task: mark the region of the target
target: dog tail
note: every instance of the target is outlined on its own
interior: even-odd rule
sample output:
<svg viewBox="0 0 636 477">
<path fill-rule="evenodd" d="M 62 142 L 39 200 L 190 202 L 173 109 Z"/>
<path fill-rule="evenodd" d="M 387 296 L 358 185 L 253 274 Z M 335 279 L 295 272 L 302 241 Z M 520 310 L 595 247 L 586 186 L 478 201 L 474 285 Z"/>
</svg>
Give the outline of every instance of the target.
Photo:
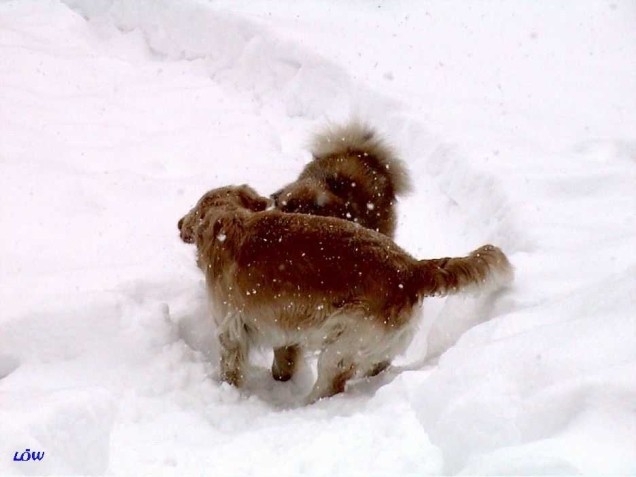
<svg viewBox="0 0 636 477">
<path fill-rule="evenodd" d="M 403 163 L 397 156 L 394 150 L 379 137 L 374 129 L 363 123 L 354 120 L 346 124 L 331 126 L 314 136 L 311 149 L 314 158 L 319 159 L 335 155 L 356 154 L 363 158 L 368 165 L 379 173 L 384 175 L 390 180 L 395 195 L 402 195 L 408 193 L 412 188 L 408 171 Z"/>
<path fill-rule="evenodd" d="M 464 257 L 421 260 L 417 263 L 418 268 L 415 278 L 420 296 L 444 296 L 464 292 L 475 292 L 489 290 L 496 290 L 509 284 L 513 278 L 513 269 L 507 257 L 499 248 L 492 245 L 484 245 Z"/>
</svg>

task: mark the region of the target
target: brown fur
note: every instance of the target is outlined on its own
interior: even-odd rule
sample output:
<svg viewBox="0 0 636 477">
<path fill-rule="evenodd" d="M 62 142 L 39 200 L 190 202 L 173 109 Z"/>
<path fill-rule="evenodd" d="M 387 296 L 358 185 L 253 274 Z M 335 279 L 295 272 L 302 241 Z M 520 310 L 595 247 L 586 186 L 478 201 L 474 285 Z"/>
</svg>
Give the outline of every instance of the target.
<svg viewBox="0 0 636 477">
<path fill-rule="evenodd" d="M 329 129 L 315 136 L 312 148 L 313 160 L 307 164 L 297 179 L 272 195 L 277 208 L 285 212 L 289 212 L 334 217 L 352 221 L 386 235 L 393 236 L 396 224 L 396 197 L 410 191 L 410 181 L 405 167 L 393 151 L 379 138 L 374 130 L 367 126 L 357 122 L 351 123 Z"/>
<path fill-rule="evenodd" d="M 336 217 L 358 223 L 362 226 L 392 237 L 396 226 L 396 208 L 397 196 L 407 193 L 411 188 L 408 172 L 393 150 L 384 143 L 373 129 L 357 121 L 353 121 L 347 124 L 326 129 L 314 137 L 312 148 L 313 160 L 307 164 L 297 179 L 272 195 L 277 209 L 287 212 Z M 283 381 L 290 379 L 296 366 L 293 356 L 300 356 L 299 350 L 276 350 L 272 367 L 272 373 L 275 379 Z M 277 362 L 280 356 L 286 362 Z"/>
<path fill-rule="evenodd" d="M 268 201 L 247 186 L 220 188 L 207 193 L 179 223 L 181 238 L 188 243 L 196 242 L 198 265 L 205 274 L 221 348 L 221 377 L 228 382 L 240 387 L 250 346 L 255 344 L 279 348 L 299 346 L 307 350 L 320 350 L 317 381 L 309 397 L 310 402 L 342 391 L 347 380 L 357 374 L 368 375 L 407 347 L 414 330 L 417 307 L 423 297 L 460 292 L 471 287 L 479 288 L 490 282 L 499 285 L 511 279 L 511 267 L 505 255 L 493 245 L 483 246 L 465 257 L 417 261 L 386 236 L 341 219 L 267 210 Z"/>
</svg>

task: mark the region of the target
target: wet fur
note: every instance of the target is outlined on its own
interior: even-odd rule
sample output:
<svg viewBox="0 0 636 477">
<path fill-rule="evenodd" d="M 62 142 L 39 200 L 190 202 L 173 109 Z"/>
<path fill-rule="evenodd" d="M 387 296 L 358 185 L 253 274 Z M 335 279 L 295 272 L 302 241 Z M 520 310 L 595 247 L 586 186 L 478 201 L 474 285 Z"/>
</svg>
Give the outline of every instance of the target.
<svg viewBox="0 0 636 477">
<path fill-rule="evenodd" d="M 282 211 L 340 218 L 354 222 L 393 238 L 396 226 L 396 207 L 397 197 L 410 191 L 411 187 L 408 172 L 393 150 L 378 135 L 374 129 L 358 121 L 352 121 L 344 125 L 328 127 L 314 137 L 312 147 L 313 160 L 305 166 L 297 179 L 272 195 L 276 208 Z M 274 378 L 281 381 L 289 380 L 293 375 L 296 365 L 296 357 L 301 355 L 298 349 L 275 350 L 272 372 Z"/>
<path fill-rule="evenodd" d="M 407 170 L 391 148 L 368 126 L 358 122 L 352 122 L 343 126 L 332 127 L 315 136 L 312 147 L 313 160 L 307 164 L 297 179 L 272 195 L 276 206 L 280 211 L 335 217 L 355 222 L 363 226 L 392 237 L 396 226 L 396 198 L 408 192 L 411 187 Z"/>
<path fill-rule="evenodd" d="M 197 263 L 204 273 L 221 348 L 221 378 L 232 385 L 241 386 L 250 346 L 274 347 L 279 351 L 289 349 L 319 351 L 317 380 L 306 401 L 311 402 L 343 391 L 347 380 L 357 375 L 371 375 L 407 347 L 414 333 L 419 302 L 426 296 L 443 295 L 491 285 L 500 286 L 511 279 L 512 271 L 506 256 L 493 245 L 483 246 L 465 257 L 428 260 L 417 260 L 398 247 L 389 237 L 341 219 L 283 212 L 268 207 L 269 201 L 247 186 L 221 188 L 208 192 L 178 224 L 182 240 L 197 245 Z M 283 366 L 288 356 L 280 356 Z"/>
</svg>

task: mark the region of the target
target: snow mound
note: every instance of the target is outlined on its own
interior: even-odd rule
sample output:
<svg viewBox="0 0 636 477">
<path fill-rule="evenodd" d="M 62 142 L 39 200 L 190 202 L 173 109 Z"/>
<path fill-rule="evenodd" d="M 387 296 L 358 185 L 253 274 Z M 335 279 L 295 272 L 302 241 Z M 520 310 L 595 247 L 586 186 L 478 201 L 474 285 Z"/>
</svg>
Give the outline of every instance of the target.
<svg viewBox="0 0 636 477">
<path fill-rule="evenodd" d="M 636 470 L 635 376 L 636 204 L 636 117 L 635 71 L 636 37 L 627 3 L 586 2 L 576 7 L 500 4 L 496 10 L 478 2 L 461 7 L 441 1 L 406 6 L 399 3 L 235 2 L 113 0 L 9 1 L 0 5 L 0 40 L 3 45 L 0 98 L 0 222 L 3 232 L 0 247 L 0 475 L 65 474 L 288 475 L 591 474 L 633 474 Z M 375 126 L 409 167 L 416 191 L 400 203 L 398 243 L 419 258 L 460 255 L 488 242 L 502 247 L 515 267 L 515 284 L 500 293 L 426 300 L 420 329 L 405 356 L 379 377 L 352 383 L 344 394 L 308 407 L 299 406 L 313 376 L 309 365 L 290 383 L 274 383 L 267 368 L 272 353 L 258 352 L 244 391 L 218 383 L 216 339 L 206 313 L 206 292 L 191 249 L 178 240 L 176 222 L 208 188 L 248 182 L 266 195 L 292 179 L 310 157 L 307 141 L 321 126 L 353 115 Z M 47 453 L 41 462 L 13 462 L 13 454 L 28 449 Z"/>
</svg>

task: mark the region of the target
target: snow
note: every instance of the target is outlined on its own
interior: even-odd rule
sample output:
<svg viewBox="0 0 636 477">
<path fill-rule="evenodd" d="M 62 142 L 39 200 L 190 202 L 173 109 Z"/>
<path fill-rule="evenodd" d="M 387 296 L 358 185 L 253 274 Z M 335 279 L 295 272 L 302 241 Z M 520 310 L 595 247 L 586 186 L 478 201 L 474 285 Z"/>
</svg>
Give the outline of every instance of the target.
<svg viewBox="0 0 636 477">
<path fill-rule="evenodd" d="M 629 1 L 536 2 L 276 1 L 19 0 L 0 4 L 0 226 L 0 474 L 217 475 L 635 474 L 636 470 L 636 28 L 636 7 Z M 405 356 L 380 377 L 351 383 L 345 394 L 305 407 L 299 405 L 312 383 L 311 365 L 290 383 L 274 382 L 266 369 L 272 353 L 258 352 L 244 391 L 219 383 L 214 331 L 207 318 L 205 289 L 191 247 L 178 240 L 176 222 L 206 190 L 221 185 L 247 183 L 268 194 L 294 178 L 310 157 L 307 145 L 312 133 L 327 122 L 360 117 L 375 125 L 408 162 L 416 191 L 400 203 L 397 242 L 419 258 L 461 254 L 489 241 L 502 247 L 516 267 L 515 287 L 497 295 L 427 300 L 418 333 Z M 47 454 L 39 462 L 13 462 L 13 455 L 26 449 Z"/>
</svg>

